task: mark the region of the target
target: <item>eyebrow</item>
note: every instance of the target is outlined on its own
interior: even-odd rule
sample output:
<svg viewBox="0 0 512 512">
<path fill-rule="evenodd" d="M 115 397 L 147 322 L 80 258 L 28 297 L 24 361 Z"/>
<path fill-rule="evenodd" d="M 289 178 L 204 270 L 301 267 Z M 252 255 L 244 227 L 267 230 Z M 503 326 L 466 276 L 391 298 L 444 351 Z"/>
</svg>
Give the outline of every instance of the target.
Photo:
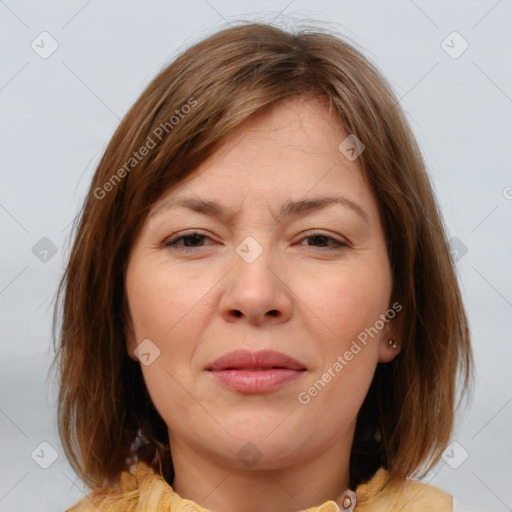
<svg viewBox="0 0 512 512">
<path fill-rule="evenodd" d="M 359 204 L 347 198 L 339 196 L 322 196 L 303 199 L 295 201 L 288 201 L 282 205 L 278 213 L 278 221 L 288 217 L 301 216 L 324 208 L 333 204 L 339 204 L 359 215 L 365 222 L 369 224 L 369 217 Z M 229 209 L 218 202 L 186 197 L 167 200 L 148 215 L 152 217 L 165 212 L 171 208 L 179 206 L 185 207 L 198 213 L 217 217 L 228 222 L 232 220 L 237 214 L 237 212 Z"/>
</svg>

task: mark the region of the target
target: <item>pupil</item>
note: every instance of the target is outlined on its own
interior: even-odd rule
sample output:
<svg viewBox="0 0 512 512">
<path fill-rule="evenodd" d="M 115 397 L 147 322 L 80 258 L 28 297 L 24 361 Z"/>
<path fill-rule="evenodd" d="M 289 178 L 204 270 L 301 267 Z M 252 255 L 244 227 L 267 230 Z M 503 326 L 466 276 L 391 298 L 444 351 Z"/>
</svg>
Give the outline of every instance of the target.
<svg viewBox="0 0 512 512">
<path fill-rule="evenodd" d="M 192 244 L 188 243 L 191 239 L 195 239 L 194 240 L 192 243 L 193 246 L 194 242 L 198 242 L 198 239 L 201 238 L 202 235 L 189 235 L 184 239 L 185 245 L 185 246 L 189 246 Z"/>
</svg>

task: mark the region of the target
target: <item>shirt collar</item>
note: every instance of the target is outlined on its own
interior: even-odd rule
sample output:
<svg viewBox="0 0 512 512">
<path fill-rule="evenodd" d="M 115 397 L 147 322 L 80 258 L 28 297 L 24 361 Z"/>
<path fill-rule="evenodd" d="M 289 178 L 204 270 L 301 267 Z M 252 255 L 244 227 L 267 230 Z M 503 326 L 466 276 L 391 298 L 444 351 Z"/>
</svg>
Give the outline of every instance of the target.
<svg viewBox="0 0 512 512">
<path fill-rule="evenodd" d="M 143 512 L 147 510 L 162 512 L 211 512 L 192 501 L 184 498 L 174 491 L 162 476 L 158 474 L 143 460 L 139 460 L 132 467 L 130 471 L 124 471 L 121 476 L 120 485 L 123 490 L 128 491 L 139 490 L 139 501 L 141 506 L 136 510 Z M 368 482 L 361 484 L 356 488 L 357 504 L 356 510 L 361 512 L 367 509 L 385 486 L 389 478 L 389 474 L 384 468 L 380 468 Z M 304 512 L 340 512 L 340 508 L 334 500 L 329 500 L 319 506 L 309 508 Z"/>
</svg>

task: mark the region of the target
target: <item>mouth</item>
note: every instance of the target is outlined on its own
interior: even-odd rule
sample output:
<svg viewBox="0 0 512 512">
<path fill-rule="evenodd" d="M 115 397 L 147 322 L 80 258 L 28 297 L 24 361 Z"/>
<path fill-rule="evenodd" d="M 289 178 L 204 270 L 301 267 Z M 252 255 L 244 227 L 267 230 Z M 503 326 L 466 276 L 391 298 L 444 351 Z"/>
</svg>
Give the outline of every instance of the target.
<svg viewBox="0 0 512 512">
<path fill-rule="evenodd" d="M 241 393 L 261 393 L 273 391 L 303 376 L 307 370 L 304 365 L 292 357 L 282 353 L 270 350 L 264 350 L 256 352 L 245 350 L 238 350 L 224 355 L 205 368 L 209 372 L 213 375 L 216 380 L 226 387 Z"/>
</svg>

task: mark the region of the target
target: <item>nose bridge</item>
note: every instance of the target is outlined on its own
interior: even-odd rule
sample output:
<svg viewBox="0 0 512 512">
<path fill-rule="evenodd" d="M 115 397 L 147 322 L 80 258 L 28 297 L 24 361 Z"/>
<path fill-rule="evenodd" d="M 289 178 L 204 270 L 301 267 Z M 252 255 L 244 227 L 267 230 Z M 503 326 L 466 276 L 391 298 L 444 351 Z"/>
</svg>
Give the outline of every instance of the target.
<svg viewBox="0 0 512 512">
<path fill-rule="evenodd" d="M 257 237 L 265 244 L 265 248 L 254 236 L 249 236 L 245 237 L 242 241 L 236 248 L 236 252 L 241 259 L 247 264 L 250 265 L 259 259 L 263 259 L 266 263 L 270 250 L 270 245 L 268 242 L 269 237 L 266 237 L 266 242 L 261 239 L 263 238 L 261 235 Z M 267 253 L 264 258 L 260 258 L 265 251 Z"/>
<path fill-rule="evenodd" d="M 234 259 L 235 272 L 233 277 L 235 281 L 240 283 L 247 291 L 250 295 L 251 290 L 259 295 L 261 299 L 274 292 L 275 285 L 274 280 L 274 275 L 269 269 L 274 266 L 271 242 L 271 236 L 260 234 L 246 236 L 235 248 L 236 256 Z"/>
</svg>

